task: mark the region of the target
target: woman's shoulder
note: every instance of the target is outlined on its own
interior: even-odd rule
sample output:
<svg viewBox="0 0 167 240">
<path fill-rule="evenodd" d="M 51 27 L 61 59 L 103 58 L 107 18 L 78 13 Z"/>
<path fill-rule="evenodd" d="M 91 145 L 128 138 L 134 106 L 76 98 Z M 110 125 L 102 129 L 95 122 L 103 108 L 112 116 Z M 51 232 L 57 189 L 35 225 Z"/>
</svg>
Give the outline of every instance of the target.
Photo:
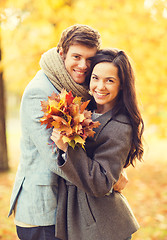
<svg viewBox="0 0 167 240">
<path fill-rule="evenodd" d="M 128 139 L 131 138 L 132 134 L 132 126 L 130 122 L 130 120 L 126 114 L 119 114 L 114 117 L 113 117 L 109 123 L 107 128 L 106 129 L 104 134 L 108 134 L 111 138 L 116 137 L 117 139 L 121 139 L 121 142 L 123 139 L 128 142 Z"/>
<path fill-rule="evenodd" d="M 98 129 L 95 129 L 96 134 L 95 139 L 101 133 L 99 132 L 103 132 L 103 133 L 106 137 L 109 136 L 115 136 L 115 134 L 121 136 L 125 134 L 126 133 L 127 135 L 131 134 L 132 130 L 132 126 L 130 122 L 130 120 L 126 114 L 122 113 L 118 114 L 114 116 L 111 111 L 102 115 L 98 118 L 95 120 L 100 121 L 101 124 Z"/>
<path fill-rule="evenodd" d="M 124 135 L 126 132 L 126 134 L 130 133 L 131 135 L 132 130 L 132 126 L 129 118 L 126 114 L 122 113 L 121 113 L 117 115 L 112 117 L 111 120 L 112 121 L 109 121 L 107 125 L 110 130 L 110 131 L 108 130 L 111 134 L 112 131 L 112 134 L 116 133 L 117 135 L 119 132 L 119 135 Z"/>
<path fill-rule="evenodd" d="M 113 117 L 113 120 L 120 123 L 125 124 L 131 125 L 131 123 L 129 117 L 125 114 L 121 113 Z"/>
</svg>

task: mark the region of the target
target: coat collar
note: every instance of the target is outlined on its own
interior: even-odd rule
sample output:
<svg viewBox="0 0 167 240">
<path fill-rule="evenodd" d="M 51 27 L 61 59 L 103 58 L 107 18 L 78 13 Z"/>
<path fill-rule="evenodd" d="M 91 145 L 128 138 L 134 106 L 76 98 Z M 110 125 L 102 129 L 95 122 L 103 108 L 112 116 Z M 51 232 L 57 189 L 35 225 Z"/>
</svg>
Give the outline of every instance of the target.
<svg viewBox="0 0 167 240">
<path fill-rule="evenodd" d="M 103 114 L 97 118 L 95 120 L 100 122 L 100 126 L 99 127 L 94 129 L 95 133 L 94 138 L 95 141 L 105 125 L 110 121 L 113 119 L 113 113 L 111 109 L 110 111 L 109 111 L 104 114 Z M 125 124 L 130 124 L 130 122 L 127 116 L 123 114 L 120 114 L 115 117 L 114 118 L 115 121 Z"/>
<path fill-rule="evenodd" d="M 100 126 L 99 127 L 94 129 L 95 133 L 94 138 L 94 140 L 96 140 L 99 134 L 105 125 L 112 119 L 112 115 L 113 115 L 111 110 L 109 111 L 104 114 L 103 114 L 97 118 L 95 120 L 100 122 Z"/>
</svg>

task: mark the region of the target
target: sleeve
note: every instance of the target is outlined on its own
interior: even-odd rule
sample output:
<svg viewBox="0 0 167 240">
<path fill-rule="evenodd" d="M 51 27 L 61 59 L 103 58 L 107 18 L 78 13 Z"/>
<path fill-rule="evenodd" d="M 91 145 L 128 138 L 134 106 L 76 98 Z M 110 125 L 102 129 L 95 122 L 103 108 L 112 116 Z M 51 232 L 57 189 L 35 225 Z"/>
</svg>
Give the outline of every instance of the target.
<svg viewBox="0 0 167 240">
<path fill-rule="evenodd" d="M 46 125 L 41 125 L 40 120 L 40 119 L 43 115 L 42 109 L 41 106 L 41 101 L 46 100 L 47 100 L 48 97 L 45 92 L 39 88 L 31 88 L 26 90 L 23 96 L 22 100 L 20 113 L 21 119 L 21 123 L 22 133 L 27 135 L 28 137 L 29 135 L 29 146 L 31 142 L 31 149 L 37 149 L 38 153 L 43 160 L 46 161 L 46 165 L 51 171 L 67 180 L 69 179 L 66 176 L 58 166 L 57 161 L 57 149 L 55 145 L 50 138 L 52 130 L 53 129 L 48 129 L 47 130 Z"/>
<path fill-rule="evenodd" d="M 73 149 L 70 147 L 68 147 L 66 161 L 62 159 L 61 154 L 58 155 L 59 163 L 60 167 L 66 175 L 70 181 L 79 188 L 87 193 L 96 197 L 101 197 L 107 194 L 119 178 L 119 176 L 123 168 L 128 155 L 130 150 L 131 140 L 131 134 L 132 130 L 130 125 L 118 123 L 119 127 L 115 127 L 103 129 L 103 136 L 99 142 L 98 146 L 95 150 L 92 158 L 89 157 L 86 152 L 81 148 L 77 148 Z"/>
</svg>

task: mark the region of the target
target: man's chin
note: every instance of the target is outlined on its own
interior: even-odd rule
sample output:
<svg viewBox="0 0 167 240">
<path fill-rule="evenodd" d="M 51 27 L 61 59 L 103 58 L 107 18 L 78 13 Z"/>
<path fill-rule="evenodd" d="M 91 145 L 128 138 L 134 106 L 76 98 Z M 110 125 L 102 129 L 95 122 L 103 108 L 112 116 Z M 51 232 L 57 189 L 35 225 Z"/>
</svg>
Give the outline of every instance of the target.
<svg viewBox="0 0 167 240">
<path fill-rule="evenodd" d="M 83 78 L 79 77 L 77 78 L 73 78 L 74 81 L 79 84 L 83 84 L 85 81 L 85 76 L 84 78 L 82 77 Z"/>
</svg>

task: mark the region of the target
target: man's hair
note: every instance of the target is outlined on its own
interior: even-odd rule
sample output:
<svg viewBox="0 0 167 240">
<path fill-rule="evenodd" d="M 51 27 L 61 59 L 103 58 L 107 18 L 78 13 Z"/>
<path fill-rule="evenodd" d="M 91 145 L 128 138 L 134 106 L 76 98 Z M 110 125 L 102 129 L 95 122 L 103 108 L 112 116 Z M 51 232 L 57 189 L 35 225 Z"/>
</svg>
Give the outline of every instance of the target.
<svg viewBox="0 0 167 240">
<path fill-rule="evenodd" d="M 59 49 L 62 48 L 64 54 L 66 54 L 68 51 L 70 46 L 76 44 L 81 44 L 86 46 L 90 48 L 92 48 L 96 47 L 98 51 L 100 48 L 100 35 L 98 31 L 89 26 L 80 24 L 76 24 L 69 27 L 63 31 L 59 42 L 57 46 L 57 50 L 59 53 Z"/>
</svg>

